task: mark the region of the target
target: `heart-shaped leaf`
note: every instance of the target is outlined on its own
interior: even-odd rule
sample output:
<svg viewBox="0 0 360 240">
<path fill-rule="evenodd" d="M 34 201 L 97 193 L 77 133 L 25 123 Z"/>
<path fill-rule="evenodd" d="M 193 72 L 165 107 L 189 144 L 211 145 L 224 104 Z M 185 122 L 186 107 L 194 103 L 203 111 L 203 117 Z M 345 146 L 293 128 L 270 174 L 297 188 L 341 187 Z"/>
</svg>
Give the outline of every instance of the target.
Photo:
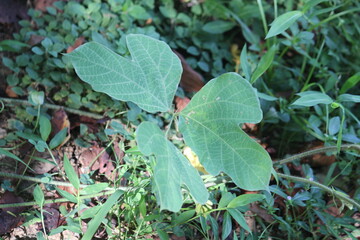
<svg viewBox="0 0 360 240">
<path fill-rule="evenodd" d="M 204 205 L 208 198 L 208 193 L 200 176 L 196 169 L 192 167 L 190 163 L 172 143 L 168 141 L 163 133 L 156 124 L 148 122 L 143 122 L 138 126 L 136 133 L 136 138 L 140 151 L 145 155 L 149 155 L 154 154 L 156 158 L 156 165 L 154 171 L 154 177 L 155 191 L 157 195 L 158 202 L 160 203 L 161 209 L 167 209 L 174 212 L 179 211 L 183 202 L 180 188 L 181 184 L 185 184 L 196 201 Z"/>
<path fill-rule="evenodd" d="M 81 79 L 91 85 L 95 91 L 103 92 L 116 99 L 126 101 L 132 101 L 145 110 L 152 113 L 159 111 L 164 112 L 170 108 L 174 96 L 181 77 L 182 69 L 179 58 L 175 55 L 167 44 L 163 42 L 144 35 L 136 34 L 131 34 L 126 37 L 127 45 L 131 55 L 132 59 L 128 59 L 117 54 L 103 45 L 93 42 L 85 44 L 68 54 L 71 60 L 76 72 Z"/>
<path fill-rule="evenodd" d="M 210 174 L 215 175 L 222 171 L 229 175 L 236 184 L 240 187 L 249 190 L 254 190 L 267 189 L 270 178 L 272 166 L 271 160 L 268 154 L 262 147 L 243 132 L 239 126 L 240 123 L 250 122 L 253 123 L 259 122 L 262 118 L 262 113 L 256 93 L 248 81 L 244 79 L 236 73 L 226 73 L 208 82 L 193 98 L 186 108 L 181 112 L 179 125 L 180 129 L 184 136 L 185 142 L 195 151 L 199 158 L 201 163 Z"/>
</svg>

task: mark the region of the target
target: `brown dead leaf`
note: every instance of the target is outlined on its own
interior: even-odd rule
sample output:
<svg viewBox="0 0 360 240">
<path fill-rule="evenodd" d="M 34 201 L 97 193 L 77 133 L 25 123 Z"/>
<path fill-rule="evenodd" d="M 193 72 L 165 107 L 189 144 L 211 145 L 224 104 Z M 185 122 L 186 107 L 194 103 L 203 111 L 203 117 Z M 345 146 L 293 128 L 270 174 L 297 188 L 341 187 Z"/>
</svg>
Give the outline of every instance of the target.
<svg viewBox="0 0 360 240">
<path fill-rule="evenodd" d="M 80 164 L 81 163 L 82 167 L 80 168 L 80 172 L 83 173 L 87 174 L 91 171 L 94 171 L 99 170 L 100 173 L 105 175 L 106 177 L 110 179 L 114 179 L 113 173 L 112 175 L 114 168 L 114 166 L 110 158 L 110 157 L 106 151 L 102 151 L 105 149 L 96 145 L 95 145 L 90 148 L 84 148 L 84 151 L 80 154 L 79 159 Z"/>
<path fill-rule="evenodd" d="M 58 149 L 62 146 L 69 140 L 70 136 L 70 122 L 66 113 L 63 109 L 56 110 L 53 114 L 51 121 L 52 128 L 51 137 L 53 137 L 60 131 L 65 128 L 69 129 L 68 130 L 68 135 L 64 140 L 57 148 Z"/>
<path fill-rule="evenodd" d="M 258 204 L 254 203 L 251 203 L 250 206 L 250 210 L 258 216 L 259 216 L 265 221 L 268 223 L 272 223 L 274 220 L 272 216 L 264 209 L 259 207 Z"/>
<path fill-rule="evenodd" d="M 327 208 L 324 211 L 331 215 L 335 217 L 343 217 L 344 215 L 341 211 L 340 209 L 341 205 L 341 203 L 340 202 L 336 203 L 334 200 L 330 200 L 327 204 Z"/>
<path fill-rule="evenodd" d="M 59 227 L 60 223 L 60 213 L 58 209 L 58 205 L 56 204 L 49 204 L 44 206 L 44 222 L 46 230 L 46 232 L 50 232 L 51 230 L 56 228 Z"/>
<path fill-rule="evenodd" d="M 8 208 L 3 208 L 0 214 L 0 235 L 5 234 L 9 232 L 14 228 L 20 223 L 21 219 L 20 213 L 21 213 L 27 208 L 23 207 L 12 207 Z M 7 191 L 1 196 L 0 200 L 0 204 L 20 203 L 24 201 L 23 200 L 22 198 L 17 196 L 12 192 Z"/>
<path fill-rule="evenodd" d="M 36 35 L 32 34 L 34 35 L 31 35 L 29 40 L 28 43 L 30 46 L 33 46 L 39 43 L 44 39 L 46 38 L 44 36 Z"/>
<path fill-rule="evenodd" d="M 335 155 L 328 156 L 324 153 L 318 153 L 320 154 L 315 154 L 308 158 L 302 161 L 308 162 L 307 163 L 312 167 L 322 167 L 329 166 L 336 161 L 336 159 Z M 321 142 L 313 142 L 308 150 L 318 149 L 319 148 L 324 147 L 324 144 Z"/>
<path fill-rule="evenodd" d="M 178 56 L 181 61 L 183 72 L 181 78 L 180 85 L 185 91 L 190 92 L 196 92 L 200 90 L 204 85 L 204 83 L 202 79 L 202 76 L 191 68 L 187 63 L 183 56 L 179 53 L 177 51 L 173 50 L 174 53 Z"/>
<path fill-rule="evenodd" d="M 68 47 L 66 52 L 69 53 L 70 53 L 78 47 L 84 43 L 85 39 L 82 35 L 81 37 L 78 37 L 75 41 L 73 45 Z"/>
<path fill-rule="evenodd" d="M 115 154 L 116 154 L 118 160 L 121 162 L 124 156 L 124 152 L 120 149 L 119 144 L 120 143 L 114 142 L 113 145 Z"/>
<path fill-rule="evenodd" d="M 11 89 L 13 88 L 9 85 L 8 87 L 7 85 L 5 92 L 6 90 L 6 95 L 11 98 L 16 98 L 19 96 Z"/>
<path fill-rule="evenodd" d="M 153 19 L 152 18 L 148 18 L 146 21 L 146 25 L 150 25 L 153 21 Z"/>
<path fill-rule="evenodd" d="M 37 10 L 41 10 L 39 11 L 45 12 L 47 7 L 48 7 L 52 6 L 54 2 L 59 1 L 57 0 L 35 0 L 34 3 L 34 8 Z"/>
<path fill-rule="evenodd" d="M 175 99 L 175 103 L 177 112 L 179 112 L 183 110 L 187 105 L 190 101 L 190 99 L 186 97 L 185 98 L 181 98 L 176 96 Z"/>
<path fill-rule="evenodd" d="M 242 125 L 242 129 L 246 131 L 246 132 L 250 132 L 251 133 L 256 132 L 258 128 L 256 124 L 250 123 L 245 123 Z"/>
</svg>

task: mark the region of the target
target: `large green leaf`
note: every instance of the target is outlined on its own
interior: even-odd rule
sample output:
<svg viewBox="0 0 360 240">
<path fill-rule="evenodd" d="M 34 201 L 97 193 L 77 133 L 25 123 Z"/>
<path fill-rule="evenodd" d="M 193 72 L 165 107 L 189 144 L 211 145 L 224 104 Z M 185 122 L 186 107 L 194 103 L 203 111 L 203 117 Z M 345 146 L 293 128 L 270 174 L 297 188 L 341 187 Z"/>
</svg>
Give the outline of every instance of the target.
<svg viewBox="0 0 360 240">
<path fill-rule="evenodd" d="M 158 202 L 160 203 L 161 209 L 167 209 L 174 212 L 179 211 L 183 202 L 180 187 L 182 183 L 185 184 L 196 201 L 204 205 L 208 198 L 208 193 L 198 172 L 173 144 L 167 140 L 163 132 L 154 123 L 144 122 L 138 126 L 136 133 L 136 138 L 140 151 L 145 155 L 149 155 L 154 154 L 156 158 L 156 165 L 154 171 L 154 175 L 155 191 L 157 195 Z"/>
<path fill-rule="evenodd" d="M 140 107 L 148 112 L 167 111 L 170 107 L 181 77 L 182 69 L 179 58 L 175 55 L 167 44 L 163 42 L 144 35 L 136 34 L 131 34 L 126 37 L 127 45 L 131 55 L 132 60 L 122 57 L 106 47 L 100 44 L 93 42 L 88 43 L 78 48 L 71 53 L 69 55 L 76 72 L 82 80 L 91 84 L 95 91 L 103 92 L 116 99 L 126 101 L 131 101 L 135 103 Z"/>
<path fill-rule="evenodd" d="M 272 165 L 271 160 L 268 154 L 262 147 L 243 132 L 239 126 L 240 123 L 250 122 L 254 123 L 259 122 L 262 118 L 262 113 L 256 93 L 248 81 L 244 79 L 236 73 L 226 73 L 212 80 L 196 94 L 186 108 L 181 112 L 179 125 L 180 129 L 184 136 L 185 141 L 196 153 L 199 157 L 200 161 L 207 171 L 213 175 L 217 175 L 221 170 L 229 175 L 236 184 L 240 187 L 249 190 L 254 190 L 267 189 L 270 178 Z"/>
</svg>

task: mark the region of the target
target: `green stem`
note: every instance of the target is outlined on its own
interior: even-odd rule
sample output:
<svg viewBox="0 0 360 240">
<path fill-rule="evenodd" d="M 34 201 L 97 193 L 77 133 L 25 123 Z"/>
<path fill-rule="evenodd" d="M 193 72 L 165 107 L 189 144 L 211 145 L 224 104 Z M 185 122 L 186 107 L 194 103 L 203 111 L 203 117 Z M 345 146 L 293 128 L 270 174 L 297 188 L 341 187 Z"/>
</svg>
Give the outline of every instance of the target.
<svg viewBox="0 0 360 240">
<path fill-rule="evenodd" d="M 316 58 L 316 60 L 310 71 L 310 72 L 307 78 L 303 87 L 300 92 L 303 92 L 307 86 L 312 76 L 316 66 L 317 65 L 314 65 L 319 63 L 319 59 L 321 55 L 323 48 L 325 44 L 325 39 L 324 39 L 320 47 L 318 54 Z"/>
<path fill-rule="evenodd" d="M 38 204 L 34 201 L 30 202 L 16 203 L 4 204 L 0 204 L 0 209 L 12 207 L 24 207 L 37 205 Z M 113 194 L 116 190 L 117 189 L 113 189 L 108 191 L 94 194 L 82 196 L 79 197 L 80 200 L 88 199 L 97 197 L 101 197 L 101 196 Z M 69 200 L 65 198 L 57 198 L 59 199 L 45 200 L 44 202 L 44 206 L 45 204 L 58 203 L 65 202 L 69 202 Z"/>
<path fill-rule="evenodd" d="M 328 147 L 324 147 L 316 149 L 315 149 L 298 154 L 294 155 L 284 159 L 277 161 L 273 161 L 273 164 L 282 164 L 294 161 L 295 160 L 299 159 L 312 155 L 329 151 L 336 151 L 338 150 L 338 146 L 326 146 Z M 342 150 L 352 150 L 350 149 L 356 150 L 360 152 L 360 145 L 356 144 L 343 144 L 345 145 L 341 145 L 340 148 Z"/>
<path fill-rule="evenodd" d="M 73 185 L 69 182 L 56 181 L 52 180 L 49 181 L 38 178 L 27 176 L 20 175 L 11 173 L 1 172 L 0 173 L 0 177 L 11 178 L 19 179 L 34 182 L 47 184 L 60 186 L 73 187 Z M 80 188 L 84 188 L 91 185 L 80 184 Z M 126 187 L 119 187 L 121 188 L 116 188 L 125 191 L 129 189 Z M 107 188 L 104 190 L 113 190 L 113 188 Z"/>
<path fill-rule="evenodd" d="M 82 116 L 85 116 L 96 119 L 102 119 L 105 117 L 102 115 L 91 113 L 84 111 L 79 110 L 61 106 L 47 103 L 45 103 L 41 105 L 41 106 L 46 108 L 56 110 L 63 109 L 68 112 L 74 114 Z M 3 106 L 3 102 L 6 103 L 20 105 L 29 106 L 33 106 L 31 103 L 25 100 L 15 99 L 10 98 L 6 98 L 0 97 L 0 101 L 2 104 Z"/>
<path fill-rule="evenodd" d="M 265 36 L 267 35 L 268 31 L 267 23 L 263 7 L 262 2 L 261 0 L 257 0 L 258 5 L 262 21 L 265 34 Z"/>
<path fill-rule="evenodd" d="M 312 26 L 308 31 L 310 32 L 319 26 L 334 19 L 339 17 L 353 12 L 360 11 L 360 8 L 356 8 L 352 9 L 349 9 L 349 10 L 338 13 L 331 16 Z"/>
<path fill-rule="evenodd" d="M 280 173 L 277 173 L 279 177 L 285 178 L 292 181 L 301 182 L 305 183 L 318 187 L 324 191 L 329 193 L 338 198 L 353 205 L 354 206 L 358 209 L 360 209 L 360 203 L 352 199 L 347 195 L 346 194 L 326 186 L 318 182 L 305 178 L 292 176 Z"/>
</svg>

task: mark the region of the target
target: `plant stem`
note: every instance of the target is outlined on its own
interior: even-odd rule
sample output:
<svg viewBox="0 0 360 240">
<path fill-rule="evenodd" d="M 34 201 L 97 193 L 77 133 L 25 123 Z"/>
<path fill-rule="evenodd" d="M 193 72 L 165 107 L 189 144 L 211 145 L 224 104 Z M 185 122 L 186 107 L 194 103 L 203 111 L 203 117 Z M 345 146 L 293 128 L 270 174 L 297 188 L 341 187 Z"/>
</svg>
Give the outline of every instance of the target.
<svg viewBox="0 0 360 240">
<path fill-rule="evenodd" d="M 46 108 L 56 110 L 63 109 L 68 112 L 74 114 L 78 115 L 85 116 L 96 119 L 103 119 L 104 117 L 105 116 L 101 115 L 84 111 L 79 110 L 61 106 L 47 103 L 45 103 L 41 105 L 41 106 Z M 0 101 L 2 104 L 3 106 L 3 102 L 12 104 L 28 106 L 33 106 L 31 103 L 25 100 L 15 99 L 10 98 L 6 98 L 0 97 Z"/>
<path fill-rule="evenodd" d="M 315 149 L 298 154 L 294 155 L 284 159 L 276 161 L 272 161 L 274 165 L 278 164 L 282 164 L 294 161 L 295 160 L 299 159 L 312 155 L 329 151 L 336 151 L 338 150 L 338 146 L 326 146 L 328 147 L 323 147 L 316 149 Z M 341 145 L 340 148 L 342 150 L 352 150 L 350 149 L 356 150 L 360 152 L 360 145 L 358 144 L 343 144 L 345 145 Z"/>
<path fill-rule="evenodd" d="M 34 201 L 31 202 L 16 203 L 4 204 L 0 204 L 0 209 L 12 207 L 20 207 L 33 206 L 38 204 Z M 101 196 L 113 194 L 116 190 L 117 189 L 113 189 L 108 191 L 94 194 L 82 196 L 79 197 L 80 200 L 88 199 L 96 197 L 101 197 Z M 69 200 L 65 198 L 57 198 L 59 199 L 46 200 L 44 201 L 44 205 L 47 204 L 65 202 L 69 202 Z"/>
<path fill-rule="evenodd" d="M 349 9 L 349 10 L 338 13 L 331 16 L 312 26 L 308 31 L 310 32 L 319 26 L 327 22 L 339 17 L 353 12 L 360 11 L 360 8 L 355 8 L 353 9 Z"/>
<path fill-rule="evenodd" d="M 293 181 L 306 183 L 314 186 L 318 187 L 324 191 L 329 193 L 340 199 L 349 203 L 356 207 L 358 209 L 360 209 L 360 203 L 359 203 L 352 199 L 347 195 L 346 194 L 331 188 L 324 185 L 318 182 L 316 182 L 306 178 L 292 176 L 280 173 L 277 173 L 280 177 L 288 179 Z"/>
<path fill-rule="evenodd" d="M 260 14 L 261 16 L 262 21 L 265 34 L 265 36 L 267 35 L 268 31 L 267 23 L 263 7 L 262 2 L 261 0 L 257 0 L 258 5 Z"/>
<path fill-rule="evenodd" d="M 309 74 L 305 82 L 303 87 L 300 92 L 303 92 L 306 88 L 309 82 L 310 81 L 315 69 L 317 64 L 319 64 L 319 59 L 321 55 L 323 48 L 325 44 L 325 39 L 324 39 L 321 45 L 317 56 L 314 64 L 311 69 Z"/>
<path fill-rule="evenodd" d="M 48 184 L 60 186 L 73 187 L 73 185 L 69 182 L 65 182 L 50 180 L 51 181 L 41 180 L 43 179 L 33 177 L 20 175 L 11 173 L 1 172 L 0 173 L 0 177 L 12 178 L 30 181 L 33 182 Z M 125 191 L 129 189 L 126 187 L 120 187 L 116 189 L 119 189 Z M 80 184 L 80 188 L 84 188 L 92 185 L 88 185 Z M 112 188 L 107 188 L 104 190 L 115 190 Z"/>
</svg>

